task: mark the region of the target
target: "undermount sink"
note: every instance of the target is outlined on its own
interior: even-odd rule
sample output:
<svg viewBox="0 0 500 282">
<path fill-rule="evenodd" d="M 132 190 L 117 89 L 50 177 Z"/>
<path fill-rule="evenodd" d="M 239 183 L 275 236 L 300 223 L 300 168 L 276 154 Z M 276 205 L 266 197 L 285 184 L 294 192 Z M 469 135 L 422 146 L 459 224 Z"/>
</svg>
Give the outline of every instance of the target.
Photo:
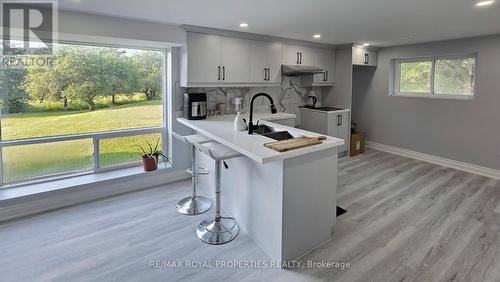
<svg viewBox="0 0 500 282">
<path fill-rule="evenodd" d="M 255 128 L 253 132 L 256 134 L 261 135 L 262 135 L 278 131 L 274 128 L 270 127 L 266 125 L 258 125 L 256 129 Z"/>
<path fill-rule="evenodd" d="M 260 135 L 279 141 L 291 139 L 295 137 L 287 131 L 278 129 L 264 125 L 258 125 L 258 126 L 254 131 L 254 133 Z"/>
<path fill-rule="evenodd" d="M 276 132 L 268 133 L 263 135 L 263 136 L 279 141 L 291 139 L 296 138 L 287 131 L 278 131 Z"/>
</svg>

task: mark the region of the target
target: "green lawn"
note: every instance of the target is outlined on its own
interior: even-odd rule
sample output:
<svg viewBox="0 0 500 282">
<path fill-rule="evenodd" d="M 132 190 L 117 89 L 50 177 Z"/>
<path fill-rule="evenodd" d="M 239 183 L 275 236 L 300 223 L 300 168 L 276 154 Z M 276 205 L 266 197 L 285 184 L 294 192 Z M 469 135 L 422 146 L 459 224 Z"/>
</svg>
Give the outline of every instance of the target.
<svg viewBox="0 0 500 282">
<path fill-rule="evenodd" d="M 22 113 L 9 115 L 2 117 L 2 140 L 9 140 L 102 131 L 161 125 L 163 115 L 161 101 L 149 101 L 119 106 L 93 111 Z M 92 162 L 93 144 L 91 139 L 59 142 L 35 145 L 28 145 L 4 148 L 3 152 L 4 172 L 4 182 L 10 182 L 50 174 L 92 168 Z M 160 134 L 151 134 L 147 136 L 138 136 L 101 140 L 100 153 L 101 166 L 105 166 L 132 161 L 140 159 L 140 149 L 134 145 L 141 144 L 145 145 L 145 139 L 155 143 Z"/>
</svg>

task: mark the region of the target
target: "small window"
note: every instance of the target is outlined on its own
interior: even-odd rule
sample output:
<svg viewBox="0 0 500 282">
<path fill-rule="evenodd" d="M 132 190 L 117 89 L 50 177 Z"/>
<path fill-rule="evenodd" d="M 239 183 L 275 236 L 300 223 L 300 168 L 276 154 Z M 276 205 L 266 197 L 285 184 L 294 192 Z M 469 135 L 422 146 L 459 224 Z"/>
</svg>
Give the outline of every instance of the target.
<svg viewBox="0 0 500 282">
<path fill-rule="evenodd" d="M 476 57 L 472 55 L 464 56 L 444 56 L 414 59 L 401 59 L 393 60 L 394 64 L 394 82 L 392 95 L 397 96 L 439 98 L 470 99 L 474 97 L 475 77 L 475 69 Z"/>
<path fill-rule="evenodd" d="M 418 93 L 427 94 L 431 93 L 432 81 L 432 61 L 423 61 L 421 62 L 402 62 L 400 65 L 400 82 L 399 93 Z"/>
</svg>

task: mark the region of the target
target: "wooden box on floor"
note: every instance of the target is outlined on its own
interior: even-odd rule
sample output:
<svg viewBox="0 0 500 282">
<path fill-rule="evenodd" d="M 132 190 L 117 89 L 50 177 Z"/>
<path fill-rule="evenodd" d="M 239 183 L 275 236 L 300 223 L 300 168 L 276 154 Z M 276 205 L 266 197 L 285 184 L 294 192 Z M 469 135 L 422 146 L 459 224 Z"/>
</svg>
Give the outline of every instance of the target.
<svg viewBox="0 0 500 282">
<path fill-rule="evenodd" d="M 364 134 L 362 133 L 353 133 L 352 135 L 351 133 L 350 151 L 350 155 L 351 157 L 354 156 L 364 153 L 365 141 Z"/>
</svg>

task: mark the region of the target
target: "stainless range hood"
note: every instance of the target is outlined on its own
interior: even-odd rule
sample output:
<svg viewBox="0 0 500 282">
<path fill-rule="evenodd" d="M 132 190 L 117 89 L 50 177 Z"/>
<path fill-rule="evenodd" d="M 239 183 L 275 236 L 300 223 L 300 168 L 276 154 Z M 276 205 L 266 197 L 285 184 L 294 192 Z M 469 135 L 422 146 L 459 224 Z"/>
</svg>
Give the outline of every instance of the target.
<svg viewBox="0 0 500 282">
<path fill-rule="evenodd" d="M 313 66 L 293 65 L 282 65 L 282 75 L 287 76 L 300 76 L 317 74 L 321 73 L 325 73 L 326 71 L 318 67 Z"/>
</svg>

